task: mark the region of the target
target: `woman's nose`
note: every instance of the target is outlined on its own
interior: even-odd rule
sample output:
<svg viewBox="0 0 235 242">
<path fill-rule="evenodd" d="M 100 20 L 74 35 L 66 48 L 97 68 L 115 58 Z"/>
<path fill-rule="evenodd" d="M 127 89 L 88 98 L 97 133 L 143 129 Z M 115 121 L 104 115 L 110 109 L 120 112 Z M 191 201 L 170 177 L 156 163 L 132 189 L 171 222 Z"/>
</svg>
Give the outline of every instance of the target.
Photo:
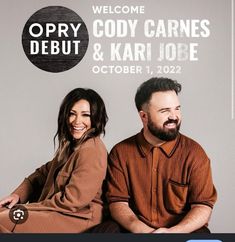
<svg viewBox="0 0 235 242">
<path fill-rule="evenodd" d="M 74 123 L 77 124 L 81 123 L 81 118 L 78 114 L 75 118 Z"/>
</svg>

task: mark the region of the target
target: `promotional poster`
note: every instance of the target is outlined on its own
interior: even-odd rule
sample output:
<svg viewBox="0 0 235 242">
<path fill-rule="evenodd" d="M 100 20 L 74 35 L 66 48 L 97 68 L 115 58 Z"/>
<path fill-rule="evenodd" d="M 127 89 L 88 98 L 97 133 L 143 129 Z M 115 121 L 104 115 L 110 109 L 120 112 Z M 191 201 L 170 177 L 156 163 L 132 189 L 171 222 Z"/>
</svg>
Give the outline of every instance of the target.
<svg viewBox="0 0 235 242">
<path fill-rule="evenodd" d="M 117 0 L 108 1 L 76 0 L 65 1 L 61 0 L 4 0 L 0 2 L 1 56 L 0 103 L 0 143 L 1 147 L 0 176 L 0 199 L 8 195 L 28 176 L 36 169 L 53 158 L 57 147 L 53 140 L 57 130 L 57 118 L 60 105 L 65 95 L 73 89 L 78 87 L 95 89 L 103 99 L 107 110 L 108 118 L 105 136 L 101 138 L 109 152 L 116 143 L 139 132 L 143 126 L 134 101 L 136 91 L 140 84 L 152 77 L 166 77 L 177 81 L 183 86 L 179 96 L 181 105 L 182 121 L 180 132 L 195 140 L 204 148 L 211 162 L 213 180 L 218 196 L 208 225 L 212 233 L 234 233 L 235 175 L 235 91 L 234 68 L 234 0 L 133 0 L 129 1 Z"/>
</svg>

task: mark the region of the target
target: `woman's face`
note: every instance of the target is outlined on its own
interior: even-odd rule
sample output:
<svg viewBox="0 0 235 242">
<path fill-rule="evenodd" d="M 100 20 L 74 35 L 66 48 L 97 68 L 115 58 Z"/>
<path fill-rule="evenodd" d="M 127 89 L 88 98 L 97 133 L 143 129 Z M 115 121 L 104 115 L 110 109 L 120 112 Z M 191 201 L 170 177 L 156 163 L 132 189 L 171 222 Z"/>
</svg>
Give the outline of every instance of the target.
<svg viewBox="0 0 235 242">
<path fill-rule="evenodd" d="M 74 104 L 74 105 L 70 111 L 69 118 L 69 123 L 71 135 L 72 135 L 74 139 L 80 139 L 85 132 L 91 128 L 91 120 L 90 118 L 91 114 L 90 110 L 90 106 L 89 102 L 83 99 L 82 99 L 78 101 Z"/>
</svg>

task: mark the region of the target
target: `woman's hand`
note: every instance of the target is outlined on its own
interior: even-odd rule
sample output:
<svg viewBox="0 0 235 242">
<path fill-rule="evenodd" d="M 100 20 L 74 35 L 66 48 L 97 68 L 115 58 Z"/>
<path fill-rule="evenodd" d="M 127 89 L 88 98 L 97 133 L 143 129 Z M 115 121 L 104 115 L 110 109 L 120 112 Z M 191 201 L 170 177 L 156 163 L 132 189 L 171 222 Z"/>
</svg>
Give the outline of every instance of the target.
<svg viewBox="0 0 235 242">
<path fill-rule="evenodd" d="M 20 196 L 16 194 L 12 194 L 6 197 L 1 200 L 0 201 L 0 207 L 6 206 L 7 207 L 10 209 L 16 204 L 18 203 L 20 199 L 19 197 Z"/>
</svg>

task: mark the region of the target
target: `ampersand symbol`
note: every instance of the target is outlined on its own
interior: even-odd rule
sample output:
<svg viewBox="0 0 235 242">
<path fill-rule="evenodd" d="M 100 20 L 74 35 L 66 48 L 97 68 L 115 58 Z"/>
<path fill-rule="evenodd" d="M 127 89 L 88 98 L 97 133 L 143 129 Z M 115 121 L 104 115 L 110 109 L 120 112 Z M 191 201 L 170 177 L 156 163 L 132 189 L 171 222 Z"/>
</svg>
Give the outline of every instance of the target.
<svg viewBox="0 0 235 242">
<path fill-rule="evenodd" d="M 94 48 L 93 59 L 96 61 L 103 61 L 103 52 L 99 51 L 101 50 L 101 44 L 97 43 L 95 43 L 93 47 L 94 47 L 93 50 Z"/>
</svg>

